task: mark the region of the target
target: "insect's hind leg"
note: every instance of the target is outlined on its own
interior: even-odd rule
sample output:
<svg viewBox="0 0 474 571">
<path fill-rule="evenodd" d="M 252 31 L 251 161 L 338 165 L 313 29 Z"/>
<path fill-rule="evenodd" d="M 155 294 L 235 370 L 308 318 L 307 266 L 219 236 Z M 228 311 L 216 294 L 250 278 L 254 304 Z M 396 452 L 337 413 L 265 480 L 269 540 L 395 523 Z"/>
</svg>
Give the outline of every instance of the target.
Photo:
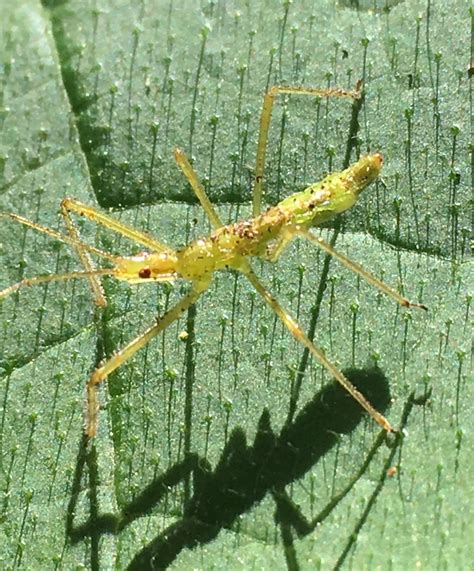
<svg viewBox="0 0 474 571">
<path fill-rule="evenodd" d="M 358 82 L 355 90 L 347 90 L 336 88 L 316 88 L 300 86 L 274 86 L 269 89 L 264 96 L 261 114 L 256 158 L 255 177 L 255 181 L 253 193 L 253 217 L 257 216 L 261 210 L 263 190 L 265 159 L 269 128 L 270 124 L 274 101 L 278 94 L 285 94 L 306 95 L 322 97 L 348 97 L 354 99 L 360 99 L 361 93 L 362 83 Z"/>
<path fill-rule="evenodd" d="M 179 148 L 175 148 L 174 153 L 174 157 L 178 165 L 187 179 L 206 213 L 213 227 L 216 229 L 224 225 L 223 224 L 208 197 L 196 173 L 183 150 Z"/>
<path fill-rule="evenodd" d="M 320 237 L 313 234 L 309 231 L 300 227 L 296 227 L 292 230 L 290 229 L 286 230 L 294 237 L 299 236 L 303 237 L 336 259 L 346 267 L 363 278 L 368 283 L 374 286 L 402 306 L 409 308 L 418 308 L 427 310 L 426 306 L 422 304 L 412 302 L 398 293 L 398 292 L 366 270 L 360 265 L 336 250 L 330 244 Z"/>
<path fill-rule="evenodd" d="M 294 337 L 306 347 L 317 361 L 326 368 L 326 369 L 350 394 L 368 413 L 380 426 L 388 432 L 396 432 L 387 419 L 373 407 L 360 391 L 350 382 L 340 370 L 327 359 L 322 350 L 317 347 L 306 335 L 300 326 L 269 292 L 263 285 L 252 270 L 249 264 L 245 264 L 240 269 L 254 287 L 280 319 Z"/>
<path fill-rule="evenodd" d="M 94 437 L 97 432 L 98 420 L 98 408 L 97 387 L 101 383 L 114 371 L 128 360 L 152 339 L 179 318 L 189 307 L 195 303 L 200 296 L 209 286 L 210 280 L 206 280 L 201 282 L 195 282 L 190 292 L 161 317 L 157 319 L 157 322 L 142 333 L 95 370 L 88 381 L 86 387 L 86 435 L 90 438 Z"/>
</svg>

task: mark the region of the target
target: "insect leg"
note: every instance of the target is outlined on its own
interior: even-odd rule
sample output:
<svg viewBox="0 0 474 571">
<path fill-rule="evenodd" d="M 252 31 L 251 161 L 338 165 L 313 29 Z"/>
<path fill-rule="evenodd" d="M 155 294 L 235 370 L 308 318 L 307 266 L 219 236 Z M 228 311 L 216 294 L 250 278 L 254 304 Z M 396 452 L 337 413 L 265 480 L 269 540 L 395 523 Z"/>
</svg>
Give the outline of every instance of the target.
<svg viewBox="0 0 474 571">
<path fill-rule="evenodd" d="M 18 215 L 9 213 L 0 213 L 0 219 L 6 218 L 49 236 L 54 239 L 72 246 L 76 251 L 80 251 L 84 253 L 89 252 L 108 260 L 115 265 L 116 257 L 93 246 L 91 246 L 81 241 L 77 233 L 74 235 L 64 235 L 52 229 Z M 33 286 L 38 284 L 56 281 L 63 281 L 79 278 L 97 279 L 97 276 L 106 275 L 113 275 L 114 269 L 95 269 L 91 268 L 85 271 L 71 272 L 60 274 L 52 274 L 25 278 L 18 282 L 0 291 L 0 298 L 5 297 L 25 286 Z"/>
<path fill-rule="evenodd" d="M 293 336 L 307 348 L 318 362 L 325 367 L 328 371 L 368 413 L 378 424 L 388 432 L 395 432 L 395 430 L 384 416 L 374 408 L 362 394 L 343 374 L 340 370 L 327 359 L 322 350 L 317 347 L 306 335 L 299 325 L 262 284 L 253 271 L 249 264 L 244 264 L 240 269 L 262 297 L 265 301 L 277 315 Z"/>
<path fill-rule="evenodd" d="M 280 236 L 276 239 L 275 243 L 268 247 L 264 257 L 267 261 L 276 262 L 285 249 L 289 244 L 295 237 L 292 233 L 288 232 L 287 227 L 283 227 L 280 233 Z"/>
<path fill-rule="evenodd" d="M 59 232 L 23 217 L 16 214 L 8 213 L 0 213 L 0 218 L 8 218 L 36 231 L 43 233 L 59 241 L 75 247 L 80 246 L 88 252 L 95 254 L 112 262 L 115 263 L 116 257 L 95 247 L 80 241 L 68 235 L 64 235 Z"/>
<path fill-rule="evenodd" d="M 285 94 L 308 95 L 322 97 L 350 97 L 358 100 L 361 96 L 361 89 L 362 85 L 360 81 L 356 86 L 356 90 L 345 90 L 337 88 L 319 88 L 291 86 L 274 86 L 269 89 L 264 96 L 261 114 L 256 158 L 255 177 L 255 183 L 253 193 L 253 216 L 260 214 L 263 194 L 263 181 L 267 141 L 272 111 L 275 98 L 278 94 Z"/>
<path fill-rule="evenodd" d="M 69 236 L 77 243 L 73 246 L 86 272 L 91 273 L 88 279 L 92 290 L 96 305 L 103 307 L 107 306 L 107 302 L 101 282 L 98 276 L 93 273 L 95 269 L 90 255 L 82 245 L 78 230 L 73 221 L 68 210 L 62 202 L 61 205 L 61 213 L 64 219 Z"/>
<path fill-rule="evenodd" d="M 67 211 L 72 211 L 81 216 L 84 216 L 96 223 L 101 225 L 113 231 L 126 237 L 135 242 L 143 245 L 155 252 L 171 252 L 171 248 L 160 242 L 150 235 L 144 232 L 138 230 L 92 207 L 84 204 L 72 198 L 64 198 L 61 204 L 61 209 Z"/>
<path fill-rule="evenodd" d="M 175 147 L 174 156 L 176 161 L 189 182 L 207 215 L 213 227 L 216 229 L 224 225 L 223 224 L 209 199 L 196 173 L 183 150 Z"/>
<path fill-rule="evenodd" d="M 375 287 L 404 307 L 415 307 L 427 310 L 426 305 L 411 302 L 406 298 L 399 294 L 398 292 L 366 270 L 360 265 L 336 250 L 328 243 L 320 237 L 313 234 L 309 231 L 302 228 L 295 227 L 293 231 L 289 230 L 295 236 L 299 235 L 305 238 L 339 261 L 342 264 L 363 278 L 367 282 Z"/>
<path fill-rule="evenodd" d="M 208 288 L 210 281 L 195 282 L 190 292 L 166 313 L 162 317 L 158 318 L 156 323 L 151 326 L 114 355 L 94 371 L 87 383 L 86 388 L 86 436 L 93 437 L 97 434 L 98 418 L 98 409 L 97 386 L 101 383 L 114 371 L 133 356 L 136 352 L 146 345 L 149 341 L 165 329 L 182 315 L 184 311 L 194 304 L 202 293 Z"/>
</svg>

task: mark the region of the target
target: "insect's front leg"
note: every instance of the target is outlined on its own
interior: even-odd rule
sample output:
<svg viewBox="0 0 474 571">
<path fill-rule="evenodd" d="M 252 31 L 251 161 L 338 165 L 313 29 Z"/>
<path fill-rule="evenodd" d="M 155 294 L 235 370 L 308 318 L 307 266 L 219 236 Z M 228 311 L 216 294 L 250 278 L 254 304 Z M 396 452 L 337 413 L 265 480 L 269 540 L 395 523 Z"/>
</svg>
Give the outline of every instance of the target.
<svg viewBox="0 0 474 571">
<path fill-rule="evenodd" d="M 117 219 L 93 207 L 71 198 L 64 198 L 61 204 L 61 208 L 68 212 L 72 211 L 78 215 L 85 217 L 97 224 L 121 235 L 126 237 L 134 242 L 141 244 L 152 251 L 157 252 L 167 252 L 171 249 L 149 234 L 141 231 L 124 223 Z"/>
<path fill-rule="evenodd" d="M 97 395 L 97 388 L 110 374 L 127 361 L 139 350 L 147 344 L 150 340 L 161 332 L 180 317 L 189 307 L 195 303 L 200 296 L 209 286 L 210 279 L 205 281 L 195 282 L 190 292 L 165 314 L 154 324 L 119 351 L 93 372 L 86 386 L 86 435 L 90 438 L 96 436 L 98 424 L 98 411 L 99 407 Z"/>
<path fill-rule="evenodd" d="M 66 204 L 65 199 L 61 204 L 61 212 L 69 235 L 74 242 L 75 242 L 74 249 L 84 268 L 85 272 L 90 273 L 88 280 L 97 306 L 103 307 L 107 306 L 107 302 L 101 282 L 98 276 L 93 273 L 95 269 L 89 254 L 82 245 L 78 229 L 77 228 L 72 219 Z"/>
<path fill-rule="evenodd" d="M 279 258 L 285 249 L 294 238 L 294 234 L 285 227 L 281 230 L 280 234 L 276 240 L 268 246 L 264 256 L 264 259 L 270 262 L 276 262 Z"/>
</svg>

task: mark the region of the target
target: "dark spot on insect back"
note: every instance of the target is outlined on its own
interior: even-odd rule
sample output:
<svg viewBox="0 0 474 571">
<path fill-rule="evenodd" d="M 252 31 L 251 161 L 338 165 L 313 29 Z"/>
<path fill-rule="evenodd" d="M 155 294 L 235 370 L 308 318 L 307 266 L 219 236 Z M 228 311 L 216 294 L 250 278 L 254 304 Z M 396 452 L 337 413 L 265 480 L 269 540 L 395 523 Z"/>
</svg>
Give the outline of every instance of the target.
<svg viewBox="0 0 474 571">
<path fill-rule="evenodd" d="M 139 274 L 138 274 L 140 278 L 145 279 L 146 279 L 150 278 L 151 274 L 151 270 L 149 267 L 145 267 L 141 269 L 140 268 Z"/>
</svg>

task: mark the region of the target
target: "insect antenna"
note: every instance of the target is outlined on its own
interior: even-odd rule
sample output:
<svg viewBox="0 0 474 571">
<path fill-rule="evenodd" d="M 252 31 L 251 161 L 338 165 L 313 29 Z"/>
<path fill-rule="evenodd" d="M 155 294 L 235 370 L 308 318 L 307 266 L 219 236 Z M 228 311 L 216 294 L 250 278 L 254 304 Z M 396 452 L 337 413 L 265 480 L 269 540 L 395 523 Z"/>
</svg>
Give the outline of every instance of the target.
<svg viewBox="0 0 474 571">
<path fill-rule="evenodd" d="M 101 268 L 90 271 L 77 271 L 60 274 L 51 274 L 36 276 L 29 278 L 25 278 L 16 283 L 11 285 L 0 291 L 0 298 L 4 298 L 25 286 L 35 286 L 43 283 L 63 281 L 67 281 L 73 279 L 81 279 L 99 276 L 113 275 L 117 273 L 116 268 Z"/>
</svg>

